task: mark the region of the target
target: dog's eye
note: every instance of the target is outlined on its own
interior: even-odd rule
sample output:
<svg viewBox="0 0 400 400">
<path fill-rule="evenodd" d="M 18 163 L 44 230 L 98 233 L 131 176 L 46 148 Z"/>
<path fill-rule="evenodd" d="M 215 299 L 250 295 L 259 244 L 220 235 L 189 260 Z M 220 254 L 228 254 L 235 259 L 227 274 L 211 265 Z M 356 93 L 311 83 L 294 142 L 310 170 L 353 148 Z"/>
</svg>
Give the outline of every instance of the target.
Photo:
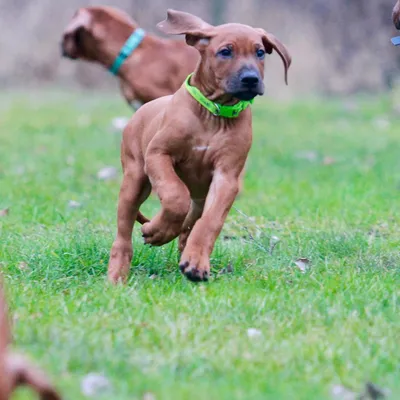
<svg viewBox="0 0 400 400">
<path fill-rule="evenodd" d="M 264 59 L 265 55 L 265 51 L 262 49 L 258 49 L 256 52 L 257 57 L 260 59 Z"/>
<path fill-rule="evenodd" d="M 226 48 L 223 49 L 218 52 L 218 56 L 219 55 L 225 58 L 229 58 L 233 56 L 233 52 L 232 49 Z"/>
</svg>

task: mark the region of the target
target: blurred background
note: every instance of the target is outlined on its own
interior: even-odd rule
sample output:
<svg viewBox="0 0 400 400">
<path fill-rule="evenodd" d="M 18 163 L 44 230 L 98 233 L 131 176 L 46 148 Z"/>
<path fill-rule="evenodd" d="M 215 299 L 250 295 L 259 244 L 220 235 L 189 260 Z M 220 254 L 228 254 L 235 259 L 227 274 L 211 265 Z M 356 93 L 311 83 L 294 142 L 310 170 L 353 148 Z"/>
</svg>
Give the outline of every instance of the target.
<svg viewBox="0 0 400 400">
<path fill-rule="evenodd" d="M 289 47 L 294 60 L 289 76 L 289 88 L 284 88 L 282 66 L 278 57 L 271 57 L 267 63 L 266 84 L 269 92 L 277 96 L 288 97 L 308 94 L 345 95 L 357 92 L 377 93 L 387 90 L 393 86 L 400 64 L 400 52 L 390 44 L 390 39 L 395 33 L 391 20 L 391 11 L 395 0 L 189 0 L 110 0 L 106 2 L 75 0 L 0 0 L 0 87 L 36 85 L 76 85 L 83 88 L 114 88 L 117 82 L 101 67 L 60 58 L 59 44 L 62 31 L 77 8 L 82 6 L 105 4 L 123 8 L 147 31 L 155 32 L 155 24 L 164 18 L 168 7 L 195 13 L 211 23 L 242 22 L 271 31 Z"/>
</svg>

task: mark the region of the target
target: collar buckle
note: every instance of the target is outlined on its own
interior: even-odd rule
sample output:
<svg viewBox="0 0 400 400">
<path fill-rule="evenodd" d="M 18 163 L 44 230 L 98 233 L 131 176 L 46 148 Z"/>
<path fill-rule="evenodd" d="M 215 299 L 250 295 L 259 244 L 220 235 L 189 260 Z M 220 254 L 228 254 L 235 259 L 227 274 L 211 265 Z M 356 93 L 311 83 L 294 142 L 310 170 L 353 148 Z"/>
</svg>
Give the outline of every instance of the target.
<svg viewBox="0 0 400 400">
<path fill-rule="evenodd" d="M 219 117 L 221 113 L 221 108 L 219 104 L 215 103 L 213 103 L 216 108 L 216 110 L 213 114 L 214 116 Z"/>
</svg>

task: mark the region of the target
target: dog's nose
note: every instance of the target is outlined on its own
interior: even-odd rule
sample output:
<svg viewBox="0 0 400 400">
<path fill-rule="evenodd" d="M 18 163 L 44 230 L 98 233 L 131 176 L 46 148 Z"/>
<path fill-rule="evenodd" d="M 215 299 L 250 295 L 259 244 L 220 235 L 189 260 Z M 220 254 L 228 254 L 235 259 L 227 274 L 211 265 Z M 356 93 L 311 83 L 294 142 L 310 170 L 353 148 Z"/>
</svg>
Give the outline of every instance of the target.
<svg viewBox="0 0 400 400">
<path fill-rule="evenodd" d="M 252 72 L 244 74 L 241 78 L 241 83 L 245 86 L 249 87 L 253 87 L 257 85 L 259 82 L 259 77 L 254 73 Z"/>
<path fill-rule="evenodd" d="M 59 46 L 60 46 L 60 52 L 63 57 L 67 57 L 67 53 L 64 45 L 64 42 L 62 41 Z"/>
</svg>

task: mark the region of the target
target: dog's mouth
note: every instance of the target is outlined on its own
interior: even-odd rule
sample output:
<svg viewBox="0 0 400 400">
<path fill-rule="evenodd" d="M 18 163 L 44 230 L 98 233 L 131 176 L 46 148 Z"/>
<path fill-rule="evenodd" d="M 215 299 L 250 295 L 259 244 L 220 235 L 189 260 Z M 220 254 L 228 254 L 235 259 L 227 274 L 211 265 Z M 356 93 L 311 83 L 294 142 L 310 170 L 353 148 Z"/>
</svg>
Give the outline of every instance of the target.
<svg viewBox="0 0 400 400">
<path fill-rule="evenodd" d="M 249 101 L 253 99 L 257 96 L 262 94 L 257 91 L 253 90 L 243 90 L 245 91 L 240 91 L 233 93 L 232 94 L 233 97 L 240 100 L 245 101 Z"/>
<path fill-rule="evenodd" d="M 62 57 L 67 58 L 72 60 L 76 60 L 78 58 L 76 54 L 74 54 L 68 50 L 68 46 L 67 46 L 63 43 L 61 43 L 61 53 Z"/>
<path fill-rule="evenodd" d="M 254 99 L 256 96 L 264 94 L 264 85 L 260 74 L 256 71 L 250 69 L 246 69 L 241 72 L 227 83 L 227 92 L 235 98 L 241 100 L 248 101 Z"/>
<path fill-rule="evenodd" d="M 61 53 L 63 57 L 75 60 L 79 58 L 79 49 L 81 48 L 82 40 L 82 34 L 81 30 L 77 30 L 77 31 L 65 35 L 61 43 Z"/>
</svg>

